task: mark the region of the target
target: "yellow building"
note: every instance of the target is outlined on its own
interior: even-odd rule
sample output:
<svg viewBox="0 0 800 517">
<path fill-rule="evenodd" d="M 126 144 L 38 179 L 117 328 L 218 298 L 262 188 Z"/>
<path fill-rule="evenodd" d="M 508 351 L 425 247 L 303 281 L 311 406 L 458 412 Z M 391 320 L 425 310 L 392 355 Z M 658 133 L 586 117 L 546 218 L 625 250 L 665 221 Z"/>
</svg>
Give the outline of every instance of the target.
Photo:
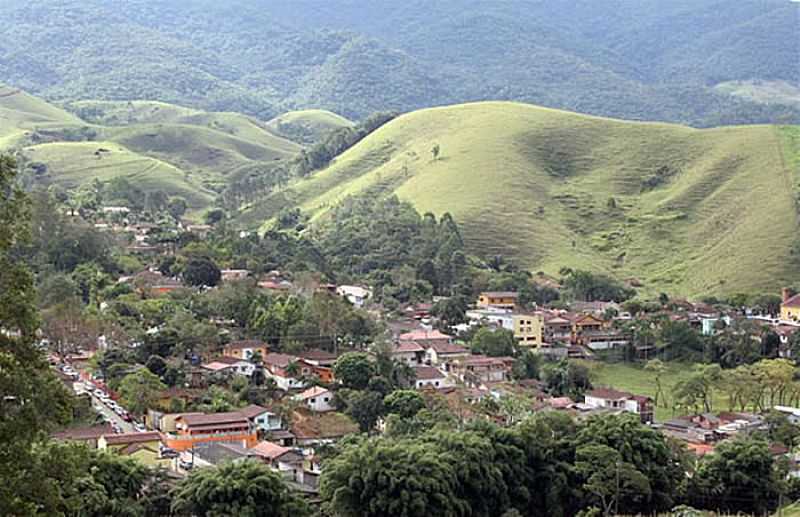
<svg viewBox="0 0 800 517">
<path fill-rule="evenodd" d="M 156 432 L 146 432 L 142 433 L 108 434 L 101 436 L 98 440 L 97 445 L 99 450 L 103 450 L 126 456 L 131 457 L 149 466 L 155 466 L 164 463 L 164 460 L 160 458 L 160 447 L 162 442 L 160 433 Z"/>
<path fill-rule="evenodd" d="M 544 333 L 544 318 L 542 314 L 538 313 L 532 314 L 513 314 L 513 329 L 514 335 L 521 346 L 540 347 L 544 341 L 543 337 Z"/>
<path fill-rule="evenodd" d="M 795 321 L 800 320 L 800 294 L 792 295 L 791 291 L 787 288 L 782 289 L 781 318 L 781 320 L 788 321 Z"/>
<path fill-rule="evenodd" d="M 492 308 L 513 309 L 516 307 L 518 299 L 518 294 L 514 292 L 484 292 L 479 295 L 477 306 L 481 308 Z"/>
</svg>

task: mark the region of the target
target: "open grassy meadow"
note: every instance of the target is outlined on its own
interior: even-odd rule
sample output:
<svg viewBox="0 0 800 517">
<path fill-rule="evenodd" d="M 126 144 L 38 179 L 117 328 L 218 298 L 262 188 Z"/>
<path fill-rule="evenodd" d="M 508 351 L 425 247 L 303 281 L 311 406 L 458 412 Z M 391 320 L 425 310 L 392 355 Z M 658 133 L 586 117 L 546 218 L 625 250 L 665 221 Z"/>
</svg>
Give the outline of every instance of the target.
<svg viewBox="0 0 800 517">
<path fill-rule="evenodd" d="M 652 374 L 644 370 L 641 365 L 630 363 L 607 363 L 591 361 L 583 362 L 591 369 L 593 385 L 597 387 L 608 387 L 641 395 L 655 396 L 656 392 L 655 380 Z M 667 398 L 665 405 L 660 403 L 656 410 L 656 421 L 665 421 L 675 416 L 671 410 L 672 402 L 672 393 L 674 386 L 689 376 L 692 370 L 692 364 L 673 362 L 666 363 L 667 370 L 663 375 L 661 381 L 663 390 Z M 727 401 L 723 394 L 715 391 L 713 400 L 714 410 L 728 410 Z"/>
<path fill-rule="evenodd" d="M 534 271 L 556 273 L 563 266 L 586 268 L 640 281 L 646 291 L 694 295 L 773 290 L 796 279 L 800 266 L 792 252 L 797 233 L 795 166 L 788 160 L 786 131 L 774 126 L 752 126 L 699 130 L 675 125 L 618 121 L 509 102 L 485 102 L 416 111 L 393 120 L 338 158 L 330 167 L 260 203 L 242 216 L 242 223 L 251 226 L 272 218 L 282 207 L 297 205 L 317 220 L 345 197 L 373 187 L 411 202 L 422 212 L 451 213 L 461 225 L 470 249 L 486 256 L 502 253 Z M 430 149 L 438 143 L 440 156 L 434 160 Z"/>
</svg>

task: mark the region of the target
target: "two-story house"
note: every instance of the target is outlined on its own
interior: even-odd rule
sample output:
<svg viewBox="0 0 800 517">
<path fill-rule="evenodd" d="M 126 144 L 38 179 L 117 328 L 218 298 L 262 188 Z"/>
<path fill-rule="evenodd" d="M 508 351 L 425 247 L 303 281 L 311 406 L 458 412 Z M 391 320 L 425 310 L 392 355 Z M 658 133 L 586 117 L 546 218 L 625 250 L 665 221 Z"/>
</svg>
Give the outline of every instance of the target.
<svg viewBox="0 0 800 517">
<path fill-rule="evenodd" d="M 231 357 L 239 359 L 251 360 L 254 355 L 257 354 L 263 359 L 267 354 L 269 350 L 266 343 L 256 340 L 241 340 L 232 342 L 226 345 L 223 350 L 223 355 L 227 357 Z"/>
<path fill-rule="evenodd" d="M 517 292 L 499 291 L 480 292 L 476 305 L 481 308 L 489 308 L 491 307 L 505 309 L 514 309 L 517 305 L 519 296 Z"/>
<path fill-rule="evenodd" d="M 650 397 L 637 395 L 608 388 L 597 388 L 585 394 L 585 404 L 591 408 L 602 409 L 615 409 L 637 414 L 643 423 L 652 423 L 654 416 L 654 410 L 653 401 Z"/>
</svg>

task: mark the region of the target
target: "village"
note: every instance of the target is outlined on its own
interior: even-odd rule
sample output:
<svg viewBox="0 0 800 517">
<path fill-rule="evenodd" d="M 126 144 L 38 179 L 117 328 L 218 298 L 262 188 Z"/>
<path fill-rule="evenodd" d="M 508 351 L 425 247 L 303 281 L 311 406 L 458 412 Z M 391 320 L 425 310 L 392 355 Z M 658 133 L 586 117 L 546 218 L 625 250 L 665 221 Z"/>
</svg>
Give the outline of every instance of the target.
<svg viewBox="0 0 800 517">
<path fill-rule="evenodd" d="M 743 367 L 763 360 L 790 363 L 798 349 L 794 336 L 800 327 L 800 296 L 787 289 L 758 307 L 663 298 L 654 302 L 576 301 L 552 304 L 522 303 L 517 291 L 480 291 L 453 324 L 439 309 L 449 300 L 440 296 L 388 310 L 375 302 L 373 288 L 367 285 L 297 284 L 292 274 L 274 270 L 260 275 L 246 269 L 220 269 L 218 289 L 246 286 L 275 297 L 300 296 L 335 299 L 365 318 L 379 323 L 383 331 L 359 342 L 347 336 L 300 335 L 287 347 L 285 342 L 251 336 L 233 320 L 213 314 L 206 323 L 225 339 L 217 346 L 193 347 L 186 360 L 126 364 L 122 383 L 106 378 L 113 365 L 102 365 L 123 345 L 131 353 L 166 338 L 163 328 L 149 328 L 150 343 L 131 342 L 121 345 L 104 335 L 50 352 L 50 362 L 64 382 L 97 413 L 100 424 L 73 426 L 52 434 L 58 440 L 80 442 L 163 469 L 178 479 L 196 470 L 244 460 L 257 460 L 280 473 L 292 489 L 317 502 L 326 451 L 340 440 L 357 433 L 391 433 L 400 420 L 416 420 L 414 414 L 391 414 L 391 396 L 400 392 L 418 392 L 421 406 L 447 415 L 460 428 L 475 420 L 487 420 L 504 427 L 541 412 L 560 412 L 582 421 L 597 415 L 632 413 L 643 423 L 682 443 L 697 459 L 712 452 L 718 444 L 742 434 L 770 432 L 776 421 L 793 427 L 800 422 L 800 403 L 792 375 L 779 398 L 732 399 L 728 408 L 710 406 L 710 386 L 692 393 L 685 384 L 668 409 L 662 406 L 667 394 L 655 392 L 660 363 L 688 360 L 677 351 L 682 345 L 657 337 L 665 326 L 678 326 L 698 343 L 726 333 L 756 351 L 756 357 L 730 365 Z M 197 289 L 152 267 L 130 276 L 120 276 L 116 282 L 141 298 L 157 302 Z M 641 394 L 592 379 L 591 366 L 620 361 L 653 372 L 651 389 Z M 116 230 L 133 236 L 127 250 L 146 256 L 162 254 L 171 244 L 148 238 L 155 225 L 141 224 Z M 791 463 L 791 476 L 800 475 L 800 460 L 791 444 L 773 441 L 769 451 Z M 200 224 L 180 230 L 205 235 L 212 227 Z M 167 387 L 162 381 L 167 371 L 180 380 Z M 725 377 L 717 376 L 713 388 L 724 393 Z M 125 212 L 113 207 L 105 211 L 110 220 Z M 562 289 L 556 279 L 541 277 L 554 290 Z M 364 401 L 374 393 L 380 394 L 374 405 Z M 108 232 L 111 225 L 101 221 L 95 227 Z M 54 337 L 44 336 L 43 346 L 51 345 Z M 156 381 L 135 377 L 144 371 Z M 124 407 L 137 395 L 136 407 Z M 697 355 L 710 363 L 708 352 Z"/>
</svg>

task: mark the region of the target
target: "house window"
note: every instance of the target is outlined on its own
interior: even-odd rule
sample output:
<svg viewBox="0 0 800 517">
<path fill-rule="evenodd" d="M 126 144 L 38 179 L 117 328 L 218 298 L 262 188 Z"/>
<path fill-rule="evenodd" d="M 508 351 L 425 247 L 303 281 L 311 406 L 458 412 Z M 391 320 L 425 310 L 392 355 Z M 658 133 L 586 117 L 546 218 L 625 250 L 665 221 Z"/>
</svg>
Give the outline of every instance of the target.
<svg viewBox="0 0 800 517">
<path fill-rule="evenodd" d="M 316 402 L 315 398 L 311 398 L 310 401 L 310 403 L 314 404 Z"/>
<path fill-rule="evenodd" d="M 435 383 L 434 383 L 437 388 L 439 385 L 439 381 L 435 381 Z"/>
<path fill-rule="evenodd" d="M 329 402 L 329 397 L 326 397 L 322 400 L 324 400 L 324 402 Z"/>
</svg>

